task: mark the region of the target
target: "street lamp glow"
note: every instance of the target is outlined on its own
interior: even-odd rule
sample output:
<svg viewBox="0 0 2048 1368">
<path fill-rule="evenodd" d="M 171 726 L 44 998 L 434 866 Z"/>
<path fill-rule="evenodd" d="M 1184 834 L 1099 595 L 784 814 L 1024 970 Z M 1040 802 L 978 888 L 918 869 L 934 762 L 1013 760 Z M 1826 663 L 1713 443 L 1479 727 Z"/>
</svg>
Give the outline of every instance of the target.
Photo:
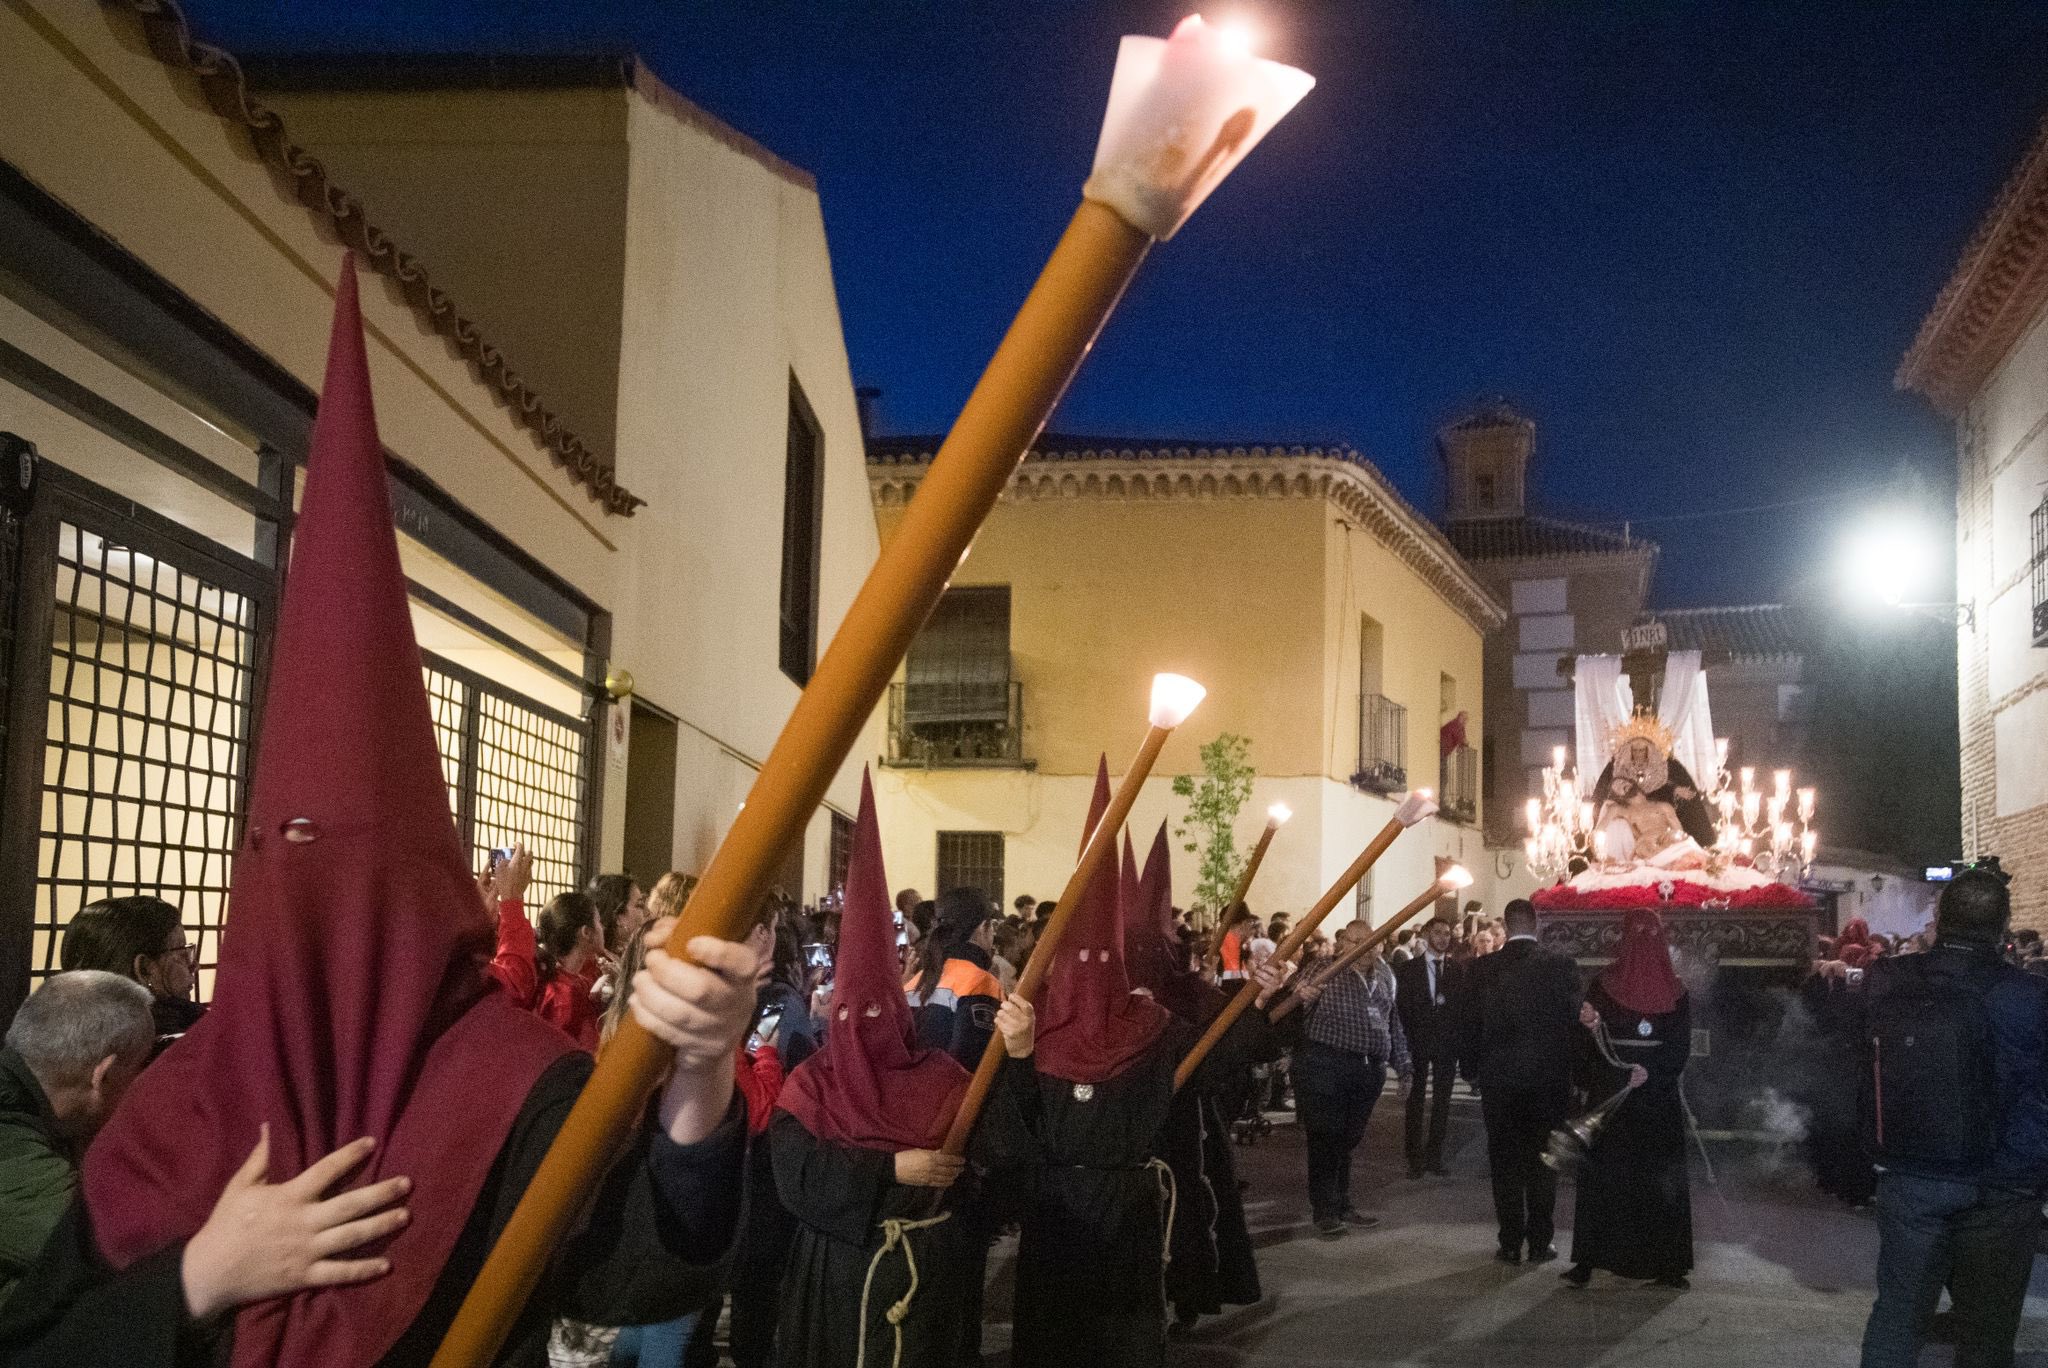
<svg viewBox="0 0 2048 1368">
<path fill-rule="evenodd" d="M 1276 829 L 1286 823 L 1292 816 L 1291 808 L 1283 802 L 1277 802 L 1268 807 L 1268 829 Z"/>
<path fill-rule="evenodd" d="M 1152 686 L 1149 718 L 1151 725 L 1169 730 L 1178 727 L 1195 709 L 1206 695 L 1205 687 L 1185 676 L 1169 673 L 1155 675 Z"/>
<path fill-rule="evenodd" d="M 1903 517 L 1889 517 L 1867 526 L 1849 540 L 1842 568 L 1848 593 L 1859 603 L 1898 607 L 1927 596 L 1934 569 L 1935 552 L 1932 539 L 1926 529 Z"/>
<path fill-rule="evenodd" d="M 1474 881 L 1473 876 L 1461 866 L 1455 864 L 1444 870 L 1437 882 L 1448 891 L 1461 890 L 1470 886 Z"/>
</svg>

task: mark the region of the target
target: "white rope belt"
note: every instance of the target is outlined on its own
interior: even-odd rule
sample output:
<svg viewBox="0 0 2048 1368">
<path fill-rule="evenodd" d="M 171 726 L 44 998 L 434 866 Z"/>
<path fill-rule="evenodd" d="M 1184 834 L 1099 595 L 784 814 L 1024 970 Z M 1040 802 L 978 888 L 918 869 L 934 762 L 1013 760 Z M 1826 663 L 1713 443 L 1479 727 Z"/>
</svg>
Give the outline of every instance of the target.
<svg viewBox="0 0 2048 1368">
<path fill-rule="evenodd" d="M 919 1284 L 919 1274 L 913 1247 L 907 1237 L 912 1232 L 932 1228 L 950 1219 L 951 1211 L 931 1218 L 919 1220 L 886 1219 L 879 1223 L 885 1239 L 872 1258 L 864 1283 L 859 1318 L 859 1344 L 855 1368 L 864 1368 L 867 1345 L 869 1300 L 873 1280 L 883 1258 L 893 1250 L 901 1249 L 910 1279 L 904 1295 L 884 1313 L 894 1336 L 891 1368 L 901 1368 L 903 1343 L 902 1323 L 907 1318 Z"/>
<path fill-rule="evenodd" d="M 1146 1166 L 1152 1170 L 1157 1181 L 1165 1212 L 1162 1240 L 1161 1264 L 1162 1268 L 1171 1261 L 1171 1241 L 1173 1224 L 1177 1214 L 1177 1182 L 1169 1165 L 1162 1159 L 1155 1157 L 1148 1160 Z"/>
</svg>

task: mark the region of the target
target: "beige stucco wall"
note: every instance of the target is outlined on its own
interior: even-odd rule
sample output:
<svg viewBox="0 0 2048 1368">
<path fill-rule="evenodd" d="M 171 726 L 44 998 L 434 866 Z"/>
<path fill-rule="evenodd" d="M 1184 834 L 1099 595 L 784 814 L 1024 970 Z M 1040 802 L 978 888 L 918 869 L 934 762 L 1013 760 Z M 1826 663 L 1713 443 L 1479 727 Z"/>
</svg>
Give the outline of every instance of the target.
<svg viewBox="0 0 2048 1368">
<path fill-rule="evenodd" d="M 1351 533 L 1348 559 L 1333 505 L 1321 497 L 1244 498 L 1005 497 L 988 520 L 954 583 L 1010 585 L 1012 666 L 1023 687 L 1024 753 L 1036 770 L 881 770 L 876 781 L 886 854 L 893 883 L 932 893 L 938 831 L 1003 831 L 1006 892 L 1055 897 L 1072 869 L 1101 752 L 1118 778 L 1143 734 L 1148 680 L 1159 669 L 1191 674 L 1210 688 L 1201 709 L 1171 740 L 1133 810 L 1130 831 L 1141 847 L 1186 804 L 1170 794 L 1171 775 L 1199 772 L 1198 746 L 1227 730 L 1248 736 L 1258 779 L 1237 825 L 1241 850 L 1256 839 L 1269 804 L 1284 800 L 1296 814 L 1277 839 L 1251 902 L 1257 909 L 1298 911 L 1313 901 L 1392 814 L 1393 803 L 1349 786 L 1356 759 L 1357 615 L 1367 611 L 1386 627 L 1385 691 L 1411 709 L 1411 752 L 1434 771 L 1439 674 L 1466 680 L 1475 742 L 1481 725 L 1481 632 L 1368 533 Z M 1384 916 L 1428 884 L 1438 853 L 1479 861 L 1478 833 L 1433 820 L 1396 843 L 1375 873 L 1375 913 Z M 1174 881 L 1181 902 L 1190 902 L 1198 858 L 1174 841 Z M 886 539 L 900 517 L 900 507 L 884 501 L 876 511 Z M 1350 918 L 1348 899 L 1332 923 Z"/>
<path fill-rule="evenodd" d="M 1976 625 L 1958 628 L 1963 826 L 1966 850 L 2000 855 L 2009 869 L 2031 871 L 2048 862 L 2048 653 L 2033 646 L 2030 521 L 2048 477 L 2048 313 L 2033 325 L 1970 403 L 1958 427 L 1958 600 L 1975 605 Z M 2024 876 L 2012 884 L 2016 923 L 2048 927 L 2048 886 Z"/>
<path fill-rule="evenodd" d="M 629 105 L 630 164 L 619 407 L 620 479 L 650 503 L 631 520 L 615 609 L 614 659 L 634 674 L 642 697 L 683 719 L 677 786 L 677 856 L 680 867 L 700 870 L 738 809 L 723 775 L 736 762 L 759 765 L 800 692 L 777 666 L 783 485 L 790 376 L 796 376 L 825 434 L 819 646 L 821 653 L 877 553 L 861 439 L 818 195 L 634 94 Z M 881 746 L 874 724 L 841 772 L 827 800 L 849 816 L 857 806 L 859 763 Z M 830 823 L 820 816 L 807 840 L 807 889 L 823 891 Z"/>
<path fill-rule="evenodd" d="M 365 273 L 362 302 L 381 433 L 388 447 L 464 506 L 614 615 L 614 661 L 633 672 L 647 698 L 683 717 L 678 780 L 678 863 L 708 852 L 738 806 L 727 792 L 769 748 L 797 691 L 776 670 L 775 634 L 787 378 L 795 370 L 825 430 L 827 453 L 820 642 L 828 640 L 874 554 L 875 536 L 818 199 L 774 169 L 624 93 L 629 188 L 621 235 L 620 336 L 586 341 L 618 356 L 619 478 L 652 504 L 632 519 L 606 517 L 492 396 L 442 338 L 422 327 L 395 289 Z M 340 249 L 250 151 L 241 133 L 205 106 L 193 84 L 154 58 L 117 12 L 99 5 L 13 0 L 0 9 L 0 154 L 288 371 L 317 389 L 323 370 Z M 602 866 L 620 857 L 625 766 L 605 754 Z M 807 837 L 807 892 L 822 889 L 827 825 L 822 813 Z M 851 812 L 858 769 L 850 764 L 832 788 L 831 802 Z"/>
</svg>

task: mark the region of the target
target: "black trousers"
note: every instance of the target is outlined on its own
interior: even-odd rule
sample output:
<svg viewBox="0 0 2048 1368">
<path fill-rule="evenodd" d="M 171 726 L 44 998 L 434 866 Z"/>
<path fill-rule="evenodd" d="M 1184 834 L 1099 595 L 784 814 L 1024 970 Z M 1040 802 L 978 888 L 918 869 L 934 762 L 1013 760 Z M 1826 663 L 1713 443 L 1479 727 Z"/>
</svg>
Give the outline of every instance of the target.
<svg viewBox="0 0 2048 1368">
<path fill-rule="evenodd" d="M 1531 1251 L 1540 1251 L 1553 1243 L 1557 1175 L 1540 1161 L 1549 1133 L 1568 1117 L 1569 1091 L 1562 1087 L 1516 1089 L 1494 1086 L 1484 1088 L 1481 1098 L 1501 1249 L 1520 1252 L 1525 1243 Z"/>
<path fill-rule="evenodd" d="M 1305 1133 L 1311 1213 L 1315 1220 L 1336 1218 L 1350 1207 L 1350 1175 L 1352 1154 L 1364 1135 L 1372 1112 L 1384 1084 L 1385 1062 L 1311 1041 L 1294 1056 L 1292 1073 L 1297 1102 L 1297 1116 Z"/>
<path fill-rule="evenodd" d="M 1434 1060 L 1416 1058 L 1406 1102 L 1405 1149 L 1410 1171 L 1442 1168 L 1455 1072 L 1455 1056 Z"/>
</svg>

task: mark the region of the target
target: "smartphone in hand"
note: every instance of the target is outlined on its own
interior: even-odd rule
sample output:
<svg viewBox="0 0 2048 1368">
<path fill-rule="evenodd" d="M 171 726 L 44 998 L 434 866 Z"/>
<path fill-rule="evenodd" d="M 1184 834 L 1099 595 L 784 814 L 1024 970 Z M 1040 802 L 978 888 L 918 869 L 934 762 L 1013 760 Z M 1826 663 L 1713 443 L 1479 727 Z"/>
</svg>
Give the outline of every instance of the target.
<svg viewBox="0 0 2048 1368">
<path fill-rule="evenodd" d="M 749 1054 L 757 1053 L 765 1044 L 774 1039 L 781 1023 L 782 1011 L 780 1007 L 772 1006 L 762 1012 L 747 1042 L 747 1049 Z"/>
</svg>

